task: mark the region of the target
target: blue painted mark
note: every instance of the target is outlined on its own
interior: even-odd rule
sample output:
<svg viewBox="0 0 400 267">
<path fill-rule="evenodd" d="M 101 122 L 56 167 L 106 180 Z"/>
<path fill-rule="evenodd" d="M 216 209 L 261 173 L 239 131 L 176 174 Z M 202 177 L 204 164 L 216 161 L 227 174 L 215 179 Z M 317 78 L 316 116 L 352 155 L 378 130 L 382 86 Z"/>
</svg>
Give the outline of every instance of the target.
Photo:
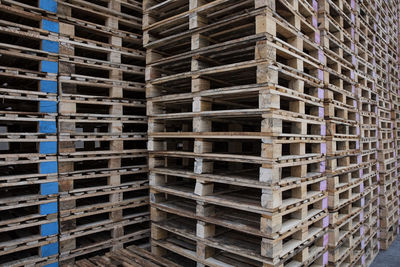
<svg viewBox="0 0 400 267">
<path fill-rule="evenodd" d="M 42 50 L 45 51 L 53 53 L 59 53 L 59 43 L 54 41 L 46 40 L 42 40 Z"/>
<path fill-rule="evenodd" d="M 50 141 L 48 142 L 40 142 L 39 147 L 40 145 L 40 154 L 53 154 L 57 153 L 57 142 L 55 141 L 50 142 Z"/>
<path fill-rule="evenodd" d="M 57 213 L 58 207 L 57 202 L 49 202 L 51 203 L 41 204 L 40 207 L 40 215 L 46 215 L 50 214 Z"/>
<path fill-rule="evenodd" d="M 44 19 L 42 19 L 42 28 L 43 30 L 47 30 L 51 32 L 59 33 L 59 23 L 57 22 L 52 21 Z"/>
<path fill-rule="evenodd" d="M 57 93 L 57 83 L 56 81 L 42 80 L 40 82 L 40 91 L 42 92 L 53 93 Z"/>
<path fill-rule="evenodd" d="M 45 267 L 58 267 L 58 265 L 59 267 L 58 262 L 53 263 L 42 266 Z"/>
<path fill-rule="evenodd" d="M 53 161 L 49 162 L 41 162 L 39 168 L 40 175 L 41 174 L 48 174 L 57 173 L 58 171 L 58 166 L 57 161 Z"/>
<path fill-rule="evenodd" d="M 58 192 L 58 182 L 49 182 L 51 183 L 47 183 L 41 184 L 41 195 L 46 195 L 57 194 Z"/>
<path fill-rule="evenodd" d="M 39 121 L 39 132 L 42 133 L 55 133 L 57 132 L 56 125 L 56 121 Z"/>
<path fill-rule="evenodd" d="M 57 111 L 57 102 L 55 101 L 40 101 L 39 106 L 39 111 L 42 113 L 56 113 Z"/>
<path fill-rule="evenodd" d="M 53 61 L 41 61 L 41 70 L 42 72 L 53 73 L 58 73 L 58 63 Z"/>
<path fill-rule="evenodd" d="M 49 223 L 41 225 L 41 236 L 46 236 L 58 234 L 58 222 L 51 222 L 53 223 Z"/>
<path fill-rule="evenodd" d="M 58 254 L 58 242 L 54 243 L 52 243 L 45 245 L 41 247 L 41 257 L 46 257 Z"/>
<path fill-rule="evenodd" d="M 54 0 L 40 0 L 39 7 L 42 9 L 52 12 L 57 12 L 57 2 Z"/>
</svg>

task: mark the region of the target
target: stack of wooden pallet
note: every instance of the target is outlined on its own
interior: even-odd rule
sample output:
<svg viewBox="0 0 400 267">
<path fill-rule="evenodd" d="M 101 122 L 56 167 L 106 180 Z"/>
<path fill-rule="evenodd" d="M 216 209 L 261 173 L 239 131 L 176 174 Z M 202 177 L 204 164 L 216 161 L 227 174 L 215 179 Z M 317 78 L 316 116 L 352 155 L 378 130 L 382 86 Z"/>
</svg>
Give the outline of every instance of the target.
<svg viewBox="0 0 400 267">
<path fill-rule="evenodd" d="M 142 44 L 141 23 L 142 19 L 141 2 L 136 0 L 122 1 L 115 0 L 99 1 L 68 0 L 59 2 L 58 11 L 60 30 L 59 117 L 58 121 L 59 131 L 60 219 L 60 261 L 64 264 L 72 263 L 76 257 L 86 257 L 91 253 L 98 253 L 122 247 L 127 244 L 140 244 L 148 241 L 149 231 L 148 188 L 146 142 L 147 123 L 146 118 L 144 77 L 145 53 L 141 50 Z"/>
<path fill-rule="evenodd" d="M 363 178 L 363 190 L 364 194 L 363 205 L 363 215 L 361 248 L 363 251 L 361 258 L 361 263 L 365 266 L 369 266 L 379 251 L 378 233 L 379 221 L 379 193 L 378 182 L 377 159 L 378 133 L 377 106 L 376 79 L 374 63 L 375 59 L 374 48 L 374 40 L 373 15 L 370 13 L 368 3 L 360 1 L 356 3 L 356 11 L 355 15 L 356 23 L 355 33 L 356 63 L 355 75 L 356 79 L 356 90 L 359 101 L 358 106 L 359 110 L 360 136 L 361 164 L 361 174 Z"/>
<path fill-rule="evenodd" d="M 56 266 L 58 249 L 57 196 L 58 192 L 57 173 L 57 138 L 56 134 L 58 51 L 58 26 L 55 0 L 25 1 L 1 0 L 0 5 L 0 92 L 1 96 L 0 111 L 0 266 Z"/>
<path fill-rule="evenodd" d="M 394 106 L 393 97 L 397 96 L 398 89 L 396 64 L 397 58 L 397 52 L 393 46 L 393 41 L 388 37 L 392 27 L 393 19 L 398 20 L 393 15 L 386 1 L 371 1 L 369 9 L 373 14 L 375 19 L 373 22 L 375 35 L 374 40 L 375 45 L 374 50 L 376 54 L 375 59 L 376 87 L 376 91 L 378 99 L 378 111 L 377 115 L 378 121 L 378 146 L 379 196 L 379 213 L 380 217 L 379 228 L 379 240 L 381 249 L 387 249 L 394 240 L 398 233 L 398 223 L 399 215 L 398 202 L 398 183 L 395 152 L 395 147 L 393 127 L 394 125 L 392 114 Z"/>
<path fill-rule="evenodd" d="M 319 1 L 319 27 L 321 31 L 321 44 L 324 49 L 325 62 L 324 73 L 325 95 L 325 115 L 327 131 L 327 172 L 329 199 L 328 204 L 330 215 L 329 240 L 329 263 L 333 266 L 339 266 L 345 264 L 352 264 L 359 261 L 363 252 L 361 248 L 364 199 L 363 184 L 364 186 L 363 176 L 361 168 L 359 111 L 359 99 L 357 93 L 355 69 L 357 64 L 356 57 L 355 34 L 356 22 L 355 18 L 356 8 L 355 1 L 346 0 L 330 1 Z"/>
<path fill-rule="evenodd" d="M 364 198 L 362 236 L 362 244 L 363 254 L 361 258 L 361 263 L 366 266 L 369 266 L 379 251 L 378 233 L 379 223 L 379 200 L 377 152 L 378 142 L 378 122 L 376 117 L 377 107 L 376 79 L 374 61 L 374 33 L 372 21 L 373 17 L 369 10 L 368 3 L 358 2 L 357 5 L 356 23 L 357 25 L 355 33 L 356 37 L 355 41 L 357 56 L 356 80 L 357 91 L 359 99 L 360 125 L 360 140 L 362 173 L 364 180 L 363 188 L 364 194 Z"/>
<path fill-rule="evenodd" d="M 325 154 L 326 148 L 324 115 L 322 61 L 317 20 L 317 3 L 313 1 L 259 1 L 226 0 L 204 1 L 144 1 L 144 44 L 147 49 L 146 93 L 148 98 L 152 236 L 152 252 L 179 261 L 188 266 L 227 266 L 290 266 L 305 265 L 322 266 L 327 264 L 328 219 L 325 167 Z"/>
<path fill-rule="evenodd" d="M 399 232 L 399 184 L 400 164 L 399 1 L 371 0 L 100 0 L 0 0 L 0 200 L 0 266 L 42 266 L 73 265 L 77 259 L 80 266 L 123 264 L 174 266 L 168 260 L 184 266 L 269 266 L 369 266 L 380 249 L 387 249 Z M 152 220 L 152 250 L 156 256 L 128 246 L 147 244 L 150 233 L 150 215 Z M 150 196 L 151 210 L 150 214 L 147 158 L 147 129 L 149 133 Z M 144 10 L 142 36 L 142 1 Z M 105 256 L 87 257 L 110 252 Z"/>
<path fill-rule="evenodd" d="M 399 211 L 400 209 L 400 28 L 399 30 L 400 24 L 400 19 L 396 22 L 397 28 L 397 34 L 396 32 L 397 38 L 397 61 L 398 81 L 398 85 L 397 87 L 398 93 L 393 95 L 397 96 L 397 100 L 394 104 L 394 112 L 393 116 L 395 120 L 394 127 L 395 144 L 396 156 L 396 174 L 398 178 L 399 184 L 398 183 L 399 197 Z M 400 18 L 400 5 L 397 5 L 397 13 L 397 17 Z M 396 7 L 393 7 L 392 11 L 396 8 Z M 400 223 L 400 217 L 399 219 L 399 225 Z"/>
</svg>

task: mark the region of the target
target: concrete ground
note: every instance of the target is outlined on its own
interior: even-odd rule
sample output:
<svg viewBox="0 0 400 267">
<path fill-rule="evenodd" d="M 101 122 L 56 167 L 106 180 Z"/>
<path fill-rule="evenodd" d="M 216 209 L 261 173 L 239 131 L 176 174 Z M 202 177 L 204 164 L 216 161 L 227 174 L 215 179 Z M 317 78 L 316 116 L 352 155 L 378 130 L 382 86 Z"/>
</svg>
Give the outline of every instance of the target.
<svg viewBox="0 0 400 267">
<path fill-rule="evenodd" d="M 380 251 L 378 255 L 370 266 L 371 267 L 399 267 L 400 265 L 400 236 L 398 236 L 396 240 L 391 245 L 388 250 L 384 251 Z"/>
</svg>

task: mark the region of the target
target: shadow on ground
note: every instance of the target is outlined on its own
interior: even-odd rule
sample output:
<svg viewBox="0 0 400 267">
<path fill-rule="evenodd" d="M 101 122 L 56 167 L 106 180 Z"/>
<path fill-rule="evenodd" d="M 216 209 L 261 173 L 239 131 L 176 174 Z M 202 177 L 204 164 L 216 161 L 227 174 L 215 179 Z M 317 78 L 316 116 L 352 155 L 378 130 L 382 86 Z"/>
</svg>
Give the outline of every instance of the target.
<svg viewBox="0 0 400 267">
<path fill-rule="evenodd" d="M 388 250 L 384 251 L 380 251 L 378 255 L 374 261 L 370 266 L 371 267 L 399 267 L 400 265 L 400 236 L 397 237 L 397 238 L 389 248 Z"/>
</svg>

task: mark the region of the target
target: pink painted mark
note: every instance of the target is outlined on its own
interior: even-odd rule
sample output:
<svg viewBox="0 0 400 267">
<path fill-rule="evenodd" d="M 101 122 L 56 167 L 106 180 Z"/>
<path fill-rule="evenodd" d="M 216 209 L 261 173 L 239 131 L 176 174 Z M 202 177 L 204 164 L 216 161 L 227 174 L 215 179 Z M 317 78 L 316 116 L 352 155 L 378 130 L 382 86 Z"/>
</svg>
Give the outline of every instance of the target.
<svg viewBox="0 0 400 267">
<path fill-rule="evenodd" d="M 355 78 L 355 74 L 353 70 L 351 70 L 350 73 L 351 79 L 354 79 Z"/>
<path fill-rule="evenodd" d="M 324 198 L 322 201 L 322 209 L 326 209 L 328 206 L 328 198 Z"/>
<path fill-rule="evenodd" d="M 356 141 L 356 149 L 359 149 L 360 148 L 359 141 Z"/>
<path fill-rule="evenodd" d="M 364 207 L 365 205 L 365 198 L 361 198 L 361 206 Z"/>
<path fill-rule="evenodd" d="M 359 156 L 358 154 L 357 159 L 358 164 L 361 164 L 362 162 L 362 158 L 360 154 Z"/>
<path fill-rule="evenodd" d="M 382 249 L 379 247 L 381 247 L 379 242 L 377 243 L 378 249 L 378 250 Z M 377 235 L 378 239 L 380 237 L 379 230 Z"/>
<path fill-rule="evenodd" d="M 361 226 L 360 229 L 360 235 L 364 235 L 364 226 Z"/>
<path fill-rule="evenodd" d="M 323 258 L 323 264 L 325 267 L 328 263 L 328 259 L 329 259 L 328 255 L 328 251 L 324 253 Z"/>
<path fill-rule="evenodd" d="M 321 173 L 325 172 L 326 166 L 325 161 L 324 161 L 320 163 L 320 171 Z"/>
<path fill-rule="evenodd" d="M 326 143 L 321 143 L 320 148 L 321 154 L 326 154 Z"/>
<path fill-rule="evenodd" d="M 361 242 L 361 248 L 364 249 L 365 247 L 365 240 L 362 239 Z"/>
<path fill-rule="evenodd" d="M 351 8 L 354 9 L 355 9 L 355 0 L 351 0 Z"/>
<path fill-rule="evenodd" d="M 320 44 L 320 33 L 319 32 L 315 32 L 315 42 L 316 44 Z"/>
<path fill-rule="evenodd" d="M 352 61 L 353 65 L 357 65 L 357 59 L 353 54 L 352 56 Z"/>
<path fill-rule="evenodd" d="M 364 192 L 364 185 L 362 182 L 360 185 L 360 192 Z"/>
<path fill-rule="evenodd" d="M 316 28 L 318 28 L 318 24 L 317 17 L 316 16 L 312 16 L 312 25 Z"/>
<path fill-rule="evenodd" d="M 320 118 L 324 118 L 324 107 L 319 107 L 319 116 Z"/>
<path fill-rule="evenodd" d="M 360 178 L 364 177 L 363 176 L 363 169 L 360 169 Z"/>
<path fill-rule="evenodd" d="M 323 220 L 323 227 L 328 227 L 329 225 L 329 216 L 326 216 Z"/>
<path fill-rule="evenodd" d="M 377 187 L 378 195 L 380 194 L 380 187 Z M 379 173 L 377 176 L 378 179 L 377 179 L 379 182 Z M 379 197 L 378 199 L 378 205 L 379 203 Z"/>
<path fill-rule="evenodd" d="M 317 0 L 313 0 L 312 3 L 313 9 L 316 11 L 318 11 L 318 1 Z"/>
<path fill-rule="evenodd" d="M 321 181 L 320 184 L 320 191 L 326 191 L 327 187 L 327 181 L 325 180 L 323 181 Z"/>
<path fill-rule="evenodd" d="M 360 133 L 360 128 L 358 126 L 356 129 L 356 134 L 359 135 Z"/>
<path fill-rule="evenodd" d="M 356 89 L 355 85 L 352 85 L 352 93 L 355 94 L 356 90 Z"/>
<path fill-rule="evenodd" d="M 365 265 L 366 263 L 365 255 L 363 254 L 361 257 L 361 261 L 362 265 Z"/>
<path fill-rule="evenodd" d="M 323 70 L 319 69 L 318 72 L 318 78 L 323 81 L 324 81 L 324 74 Z"/>
<path fill-rule="evenodd" d="M 362 210 L 360 213 L 360 217 L 359 221 L 362 222 L 364 218 L 364 214 Z"/>
<path fill-rule="evenodd" d="M 325 125 L 321 125 L 321 134 L 322 136 L 326 136 L 326 125 L 324 124 Z"/>
<path fill-rule="evenodd" d="M 323 245 L 325 248 L 328 244 L 328 239 L 329 241 L 328 236 L 328 234 L 325 234 L 324 236 Z"/>
<path fill-rule="evenodd" d="M 318 51 L 318 60 L 323 64 L 325 64 L 325 58 L 324 53 L 320 48 Z"/>
<path fill-rule="evenodd" d="M 322 98 L 324 98 L 324 94 L 325 90 L 321 88 L 318 88 L 318 98 L 324 99 Z"/>
</svg>

